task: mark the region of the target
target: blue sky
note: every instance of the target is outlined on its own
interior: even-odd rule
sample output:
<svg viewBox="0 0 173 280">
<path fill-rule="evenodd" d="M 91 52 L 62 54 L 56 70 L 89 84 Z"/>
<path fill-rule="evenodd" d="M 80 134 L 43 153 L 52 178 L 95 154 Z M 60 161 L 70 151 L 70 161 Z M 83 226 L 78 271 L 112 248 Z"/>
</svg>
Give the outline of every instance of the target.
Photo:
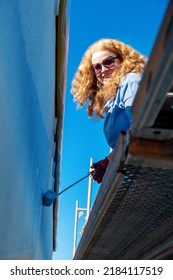
<svg viewBox="0 0 173 280">
<path fill-rule="evenodd" d="M 166 9 L 169 0 L 147 0 L 143 1 L 135 0 L 126 0 L 122 1 L 110 0 L 71 0 L 69 30 L 69 46 L 67 78 L 64 122 L 63 129 L 60 191 L 72 184 L 87 174 L 91 156 L 95 162 L 105 157 L 109 152 L 109 148 L 105 140 L 103 132 L 103 120 L 95 122 L 86 115 L 86 106 L 79 110 L 76 109 L 76 105 L 73 101 L 73 97 L 70 91 L 71 87 L 71 83 L 81 59 L 84 53 L 90 44 L 101 38 L 113 38 L 124 42 L 130 45 L 143 54 L 149 56 L 150 54 Z M 74 222 L 76 199 L 79 203 L 79 207 L 86 208 L 87 202 L 88 178 L 81 182 L 62 194 L 59 198 L 58 223 L 57 234 L 57 250 L 54 254 L 53 259 L 60 260 L 71 260 L 73 255 Z M 91 206 L 93 203 L 100 185 L 95 182 L 92 185 Z M 78 220 L 78 231 L 77 242 L 79 241 L 81 228 L 84 222 L 85 214 Z"/>
</svg>

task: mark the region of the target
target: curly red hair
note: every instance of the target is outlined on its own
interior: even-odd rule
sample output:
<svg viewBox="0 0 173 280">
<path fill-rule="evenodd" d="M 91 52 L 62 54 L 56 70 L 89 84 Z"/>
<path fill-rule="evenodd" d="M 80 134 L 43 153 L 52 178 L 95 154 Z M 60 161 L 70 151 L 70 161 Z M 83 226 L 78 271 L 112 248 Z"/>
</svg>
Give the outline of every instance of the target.
<svg viewBox="0 0 173 280">
<path fill-rule="evenodd" d="M 109 99 L 116 96 L 116 92 L 123 77 L 128 73 L 135 73 L 140 75 L 143 71 L 146 65 L 147 57 L 141 54 L 130 46 L 124 43 L 117 40 L 111 39 L 100 39 L 94 43 L 88 48 L 83 57 L 73 80 L 72 83 L 71 93 L 74 95 L 74 99 L 78 104 L 79 107 L 83 106 L 88 100 L 88 116 L 96 116 L 102 118 L 105 111 L 104 106 Z M 115 54 L 119 56 L 121 63 L 119 68 L 113 73 L 109 79 L 109 82 L 103 85 L 97 79 L 96 75 L 90 69 L 92 62 L 92 55 L 99 51 L 108 51 Z"/>
</svg>

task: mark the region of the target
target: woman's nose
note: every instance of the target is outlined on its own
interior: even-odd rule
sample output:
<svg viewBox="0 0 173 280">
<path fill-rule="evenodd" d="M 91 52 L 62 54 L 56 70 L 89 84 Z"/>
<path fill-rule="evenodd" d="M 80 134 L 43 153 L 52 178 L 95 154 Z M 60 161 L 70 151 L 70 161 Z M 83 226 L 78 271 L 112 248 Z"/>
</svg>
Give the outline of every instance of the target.
<svg viewBox="0 0 173 280">
<path fill-rule="evenodd" d="M 106 68 L 103 64 L 102 67 L 101 71 L 102 73 L 106 71 L 107 70 L 107 66 Z"/>
</svg>

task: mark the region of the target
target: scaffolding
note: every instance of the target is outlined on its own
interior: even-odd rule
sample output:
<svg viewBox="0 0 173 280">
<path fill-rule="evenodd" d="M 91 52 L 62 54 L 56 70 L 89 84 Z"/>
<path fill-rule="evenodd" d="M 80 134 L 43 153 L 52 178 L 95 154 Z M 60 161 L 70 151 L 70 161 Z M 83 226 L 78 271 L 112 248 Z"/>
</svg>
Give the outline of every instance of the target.
<svg viewBox="0 0 173 280">
<path fill-rule="evenodd" d="M 170 1 L 168 6 L 155 43 L 134 102 L 132 107 L 133 119 L 133 125 L 131 130 L 125 135 L 120 135 L 111 160 L 105 175 L 87 223 L 87 224 L 73 259 L 88 259 L 92 260 L 97 259 L 101 260 L 114 259 L 124 260 L 147 259 L 173 259 L 173 165 L 173 75 L 173 1 Z"/>
</svg>

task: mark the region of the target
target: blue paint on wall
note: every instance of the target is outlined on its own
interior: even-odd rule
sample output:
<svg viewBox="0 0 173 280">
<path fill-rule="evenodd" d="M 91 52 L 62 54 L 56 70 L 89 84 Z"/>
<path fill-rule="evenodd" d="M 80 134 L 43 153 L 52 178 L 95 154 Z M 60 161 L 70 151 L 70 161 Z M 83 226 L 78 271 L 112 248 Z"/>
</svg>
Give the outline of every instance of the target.
<svg viewBox="0 0 173 280">
<path fill-rule="evenodd" d="M 43 192 L 50 188 L 50 184 L 52 177 L 52 171 L 54 131 L 54 122 L 55 64 L 55 24 L 54 1 L 15 0 L 11 1 L 2 0 L 0 3 L 0 134 L 0 240 L 1 244 L 0 249 L 0 259 L 52 259 L 52 235 L 53 222 L 52 207 L 46 209 L 42 204 L 42 196 Z"/>
</svg>

